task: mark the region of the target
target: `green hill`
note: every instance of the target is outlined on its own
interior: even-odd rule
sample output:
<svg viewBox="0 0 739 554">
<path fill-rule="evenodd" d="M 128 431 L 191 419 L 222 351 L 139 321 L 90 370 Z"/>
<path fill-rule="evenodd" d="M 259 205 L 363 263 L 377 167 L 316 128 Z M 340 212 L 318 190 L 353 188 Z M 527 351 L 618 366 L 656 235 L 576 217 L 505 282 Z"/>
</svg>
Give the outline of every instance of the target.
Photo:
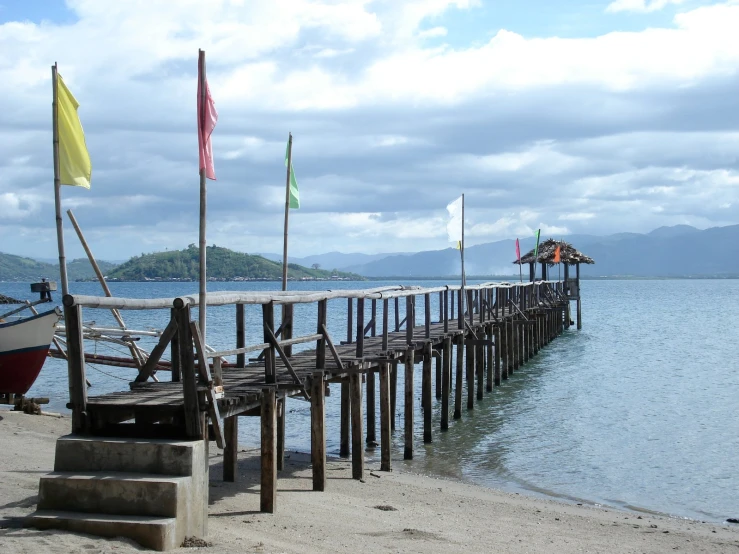
<svg viewBox="0 0 739 554">
<path fill-rule="evenodd" d="M 181 280 L 194 281 L 199 279 L 199 249 L 192 243 L 186 250 L 159 252 L 134 257 L 110 271 L 107 275 L 110 280 L 134 281 L 159 280 Z M 280 280 L 282 275 L 282 264 L 257 255 L 252 255 L 236 252 L 222 247 L 207 246 L 207 271 L 209 280 Z M 296 264 L 288 264 L 288 279 L 328 279 L 332 278 L 355 279 L 364 279 L 357 275 L 344 272 L 334 272 L 303 267 Z"/>
<path fill-rule="evenodd" d="M 43 278 L 59 281 L 60 277 L 58 264 L 52 264 L 38 261 L 33 259 L 4 253 L 0 253 L 0 281 L 35 282 Z M 94 271 L 87 258 L 67 261 L 68 280 L 73 281 L 91 279 L 95 278 Z M 103 261 L 97 261 L 104 275 L 116 266 L 114 264 Z"/>
</svg>

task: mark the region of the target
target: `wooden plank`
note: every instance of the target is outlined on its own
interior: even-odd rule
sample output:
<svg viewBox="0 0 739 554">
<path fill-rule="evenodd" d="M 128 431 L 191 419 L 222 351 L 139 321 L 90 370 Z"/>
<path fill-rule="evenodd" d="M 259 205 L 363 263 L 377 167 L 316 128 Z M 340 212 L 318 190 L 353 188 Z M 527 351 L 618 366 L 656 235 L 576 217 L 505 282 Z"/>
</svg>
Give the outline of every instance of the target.
<svg viewBox="0 0 739 554">
<path fill-rule="evenodd" d="M 223 480 L 227 482 L 235 482 L 238 474 L 238 416 L 224 418 L 224 431 L 225 445 L 223 457 Z"/>
<path fill-rule="evenodd" d="M 405 402 L 404 419 L 405 431 L 404 438 L 405 442 L 404 451 L 404 459 L 409 460 L 413 459 L 413 433 L 414 411 L 413 407 L 414 403 L 413 388 L 414 358 L 414 346 L 408 346 L 406 350 L 405 359 Z"/>
<path fill-rule="evenodd" d="M 326 326 L 323 323 L 321 326 L 322 334 L 325 340 L 328 345 L 337 367 L 341 371 L 345 368 L 342 360 L 328 333 Z"/>
<path fill-rule="evenodd" d="M 64 313 L 67 336 L 67 360 L 70 401 L 72 408 L 72 425 L 73 433 L 84 433 L 89 429 L 86 415 L 87 393 L 85 369 L 85 362 L 82 323 L 82 306 L 64 307 Z"/>
<path fill-rule="evenodd" d="M 349 376 L 349 381 L 351 413 L 352 457 L 352 477 L 356 480 L 362 480 L 364 475 L 364 452 L 362 444 L 363 437 L 362 390 L 362 382 L 361 375 L 357 374 L 353 374 Z"/>
<path fill-rule="evenodd" d="M 271 388 L 262 390 L 261 417 L 261 466 L 260 511 L 266 513 L 274 513 L 276 503 L 277 481 L 276 452 L 276 399 L 275 390 Z"/>
<path fill-rule="evenodd" d="M 180 358 L 179 337 L 179 333 L 177 330 L 170 341 L 171 371 L 171 381 L 176 382 L 181 381 L 181 365 Z M 173 308 L 170 311 L 170 318 L 177 326 L 177 310 Z"/>
<path fill-rule="evenodd" d="M 162 333 L 157 344 L 151 352 L 147 360 L 140 370 L 135 380 L 137 382 L 147 381 L 154 373 L 157 365 L 168 346 L 172 338 L 177 332 L 176 320 L 171 319 Z"/>
<path fill-rule="evenodd" d="M 202 380 L 207 387 L 205 393 L 208 400 L 208 410 L 210 418 L 215 434 L 216 443 L 219 449 L 224 449 L 223 432 L 221 426 L 220 414 L 217 400 L 219 396 L 214 386 L 205 354 L 205 350 L 200 332 L 199 326 L 197 322 L 192 321 L 190 325 L 193 341 L 198 359 L 198 371 Z"/>
<path fill-rule="evenodd" d="M 326 444 L 325 421 L 325 388 L 323 378 L 323 372 L 317 371 L 312 373 L 311 384 L 311 457 L 313 491 L 324 491 L 326 486 Z"/>
<path fill-rule="evenodd" d="M 178 338 L 182 378 L 185 426 L 187 436 L 194 439 L 202 439 L 206 430 L 202 428 L 201 422 L 199 402 L 197 391 L 197 381 L 195 373 L 192 335 L 190 325 L 190 310 L 189 305 L 177 310 Z"/>
<path fill-rule="evenodd" d="M 291 377 L 296 385 L 300 385 L 302 394 L 306 400 L 309 400 L 309 396 L 305 389 L 304 384 L 298 376 L 293 367 L 288 356 L 279 343 L 269 327 L 265 325 L 265 335 L 268 341 L 278 354 Z"/>
<path fill-rule="evenodd" d="M 380 389 L 380 424 L 381 446 L 381 471 L 391 471 L 391 419 L 390 396 L 390 373 L 389 364 L 381 362 L 379 371 L 380 375 L 379 383 Z"/>
<path fill-rule="evenodd" d="M 268 384 L 276 383 L 276 362 L 274 348 L 271 347 L 264 350 L 264 370 L 265 382 Z M 263 325 L 263 337 L 264 342 L 269 344 L 270 331 L 274 330 L 274 304 L 272 302 L 262 305 Z"/>
</svg>

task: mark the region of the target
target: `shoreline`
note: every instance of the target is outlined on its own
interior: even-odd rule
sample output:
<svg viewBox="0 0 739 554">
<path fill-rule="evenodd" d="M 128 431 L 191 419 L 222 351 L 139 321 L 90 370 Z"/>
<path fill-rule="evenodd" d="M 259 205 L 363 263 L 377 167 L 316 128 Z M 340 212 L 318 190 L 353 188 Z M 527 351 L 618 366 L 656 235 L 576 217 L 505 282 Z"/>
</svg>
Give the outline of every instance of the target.
<svg viewBox="0 0 739 554">
<path fill-rule="evenodd" d="M 327 492 L 312 492 L 309 456 L 293 452 L 286 453 L 285 468 L 279 475 L 276 514 L 259 513 L 259 449 L 240 448 L 237 483 L 221 482 L 222 454 L 211 442 L 210 456 L 209 541 L 213 552 L 293 552 L 298 553 L 391 550 L 395 552 L 618 552 L 736 552 L 739 545 L 739 527 L 634 512 L 586 504 L 582 505 L 520 493 L 502 491 L 445 478 L 412 473 L 397 465 L 392 473 L 379 472 L 379 464 L 369 463 L 362 483 L 351 479 L 351 462 L 329 457 Z M 23 518 L 35 510 L 39 476 L 52 471 L 56 438 L 69 432 L 69 417 L 40 417 L 4 410 L 0 414 L 0 494 L 0 541 L 4 550 L 23 553 L 94 550 L 100 552 L 141 552 L 136 544 L 124 539 L 108 539 L 55 531 L 39 531 L 23 528 Z"/>
</svg>

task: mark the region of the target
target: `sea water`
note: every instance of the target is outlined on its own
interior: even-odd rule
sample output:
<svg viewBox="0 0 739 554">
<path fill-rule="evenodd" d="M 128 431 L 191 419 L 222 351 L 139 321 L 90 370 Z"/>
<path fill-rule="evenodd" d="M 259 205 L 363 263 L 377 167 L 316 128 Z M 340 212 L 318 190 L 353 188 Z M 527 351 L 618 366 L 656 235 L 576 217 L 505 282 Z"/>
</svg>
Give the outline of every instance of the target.
<svg viewBox="0 0 739 554">
<path fill-rule="evenodd" d="M 739 298 L 739 280 L 591 280 L 580 283 L 583 302 L 583 330 L 569 329 L 469 411 L 462 407 L 462 420 L 450 422 L 449 431 L 439 432 L 440 401 L 433 399 L 433 444 L 422 443 L 420 364 L 416 371 L 416 434 L 414 461 L 403 462 L 403 393 L 398 395 L 392 462 L 413 471 L 456 478 L 482 485 L 631 509 L 718 522 L 739 515 L 739 473 L 735 464 L 739 451 L 739 365 L 737 358 Z M 50 410 L 64 411 L 68 396 L 66 363 L 50 359 L 28 395 L 51 397 Z M 288 400 L 286 450 L 310 450 L 310 404 L 297 398 Z M 198 283 L 110 283 L 114 295 L 151 298 L 196 293 Z M 235 347 L 234 306 L 208 310 L 208 342 L 217 348 Z M 88 364 L 87 375 L 92 384 L 90 395 L 126 389 L 136 371 Z M 329 455 L 339 455 L 339 386 L 334 384 L 327 400 L 327 447 Z M 168 312 L 123 311 L 128 326 L 143 329 L 165 326 Z M 335 341 L 346 340 L 346 300 L 331 300 L 328 327 Z M 295 307 L 295 335 L 315 333 L 316 304 Z M 312 290 L 373 287 L 391 283 L 372 282 L 290 283 L 291 289 Z M 258 445 L 258 418 L 241 418 L 240 440 L 246 447 Z M 209 290 L 274 290 L 278 283 L 209 283 Z M 259 342 L 260 307 L 247 308 L 247 343 Z M 85 309 L 83 317 L 87 324 L 110 325 L 114 322 L 107 311 Z M 5 295 L 31 299 L 27 284 L 3 283 L 0 288 Z M 99 286 L 93 283 L 71 283 L 73 293 L 99 295 Z M 87 350 L 126 355 L 125 347 L 87 344 Z M 379 461 L 379 447 L 365 451 L 370 462 Z M 423 297 L 418 297 L 417 322 L 423 322 Z M 432 318 L 438 317 L 438 298 L 433 295 Z M 142 346 L 151 348 L 153 339 L 142 339 Z M 432 286 L 440 282 L 399 283 Z M 401 370 L 397 390 L 404 390 Z"/>
</svg>

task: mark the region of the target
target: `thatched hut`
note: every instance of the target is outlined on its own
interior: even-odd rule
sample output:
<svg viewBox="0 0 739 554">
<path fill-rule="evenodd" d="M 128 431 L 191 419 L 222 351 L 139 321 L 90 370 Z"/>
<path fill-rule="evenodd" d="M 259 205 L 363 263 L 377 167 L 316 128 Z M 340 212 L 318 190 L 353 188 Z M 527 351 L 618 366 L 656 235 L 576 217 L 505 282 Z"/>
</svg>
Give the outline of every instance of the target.
<svg viewBox="0 0 739 554">
<path fill-rule="evenodd" d="M 548 280 L 548 267 L 555 266 L 555 253 L 559 245 L 559 261 L 564 267 L 564 291 L 568 298 L 577 301 L 577 328 L 581 329 L 581 301 L 579 292 L 580 264 L 595 264 L 594 260 L 590 257 L 577 250 L 569 243 L 550 238 L 539 244 L 538 254 L 535 259 L 533 249 L 526 254 L 522 256 L 520 260 L 515 260 L 513 264 L 529 264 L 530 280 L 534 281 L 536 277 L 536 263 L 541 263 L 541 279 Z M 570 279 L 569 268 L 574 264 L 576 271 L 575 279 Z"/>
</svg>

